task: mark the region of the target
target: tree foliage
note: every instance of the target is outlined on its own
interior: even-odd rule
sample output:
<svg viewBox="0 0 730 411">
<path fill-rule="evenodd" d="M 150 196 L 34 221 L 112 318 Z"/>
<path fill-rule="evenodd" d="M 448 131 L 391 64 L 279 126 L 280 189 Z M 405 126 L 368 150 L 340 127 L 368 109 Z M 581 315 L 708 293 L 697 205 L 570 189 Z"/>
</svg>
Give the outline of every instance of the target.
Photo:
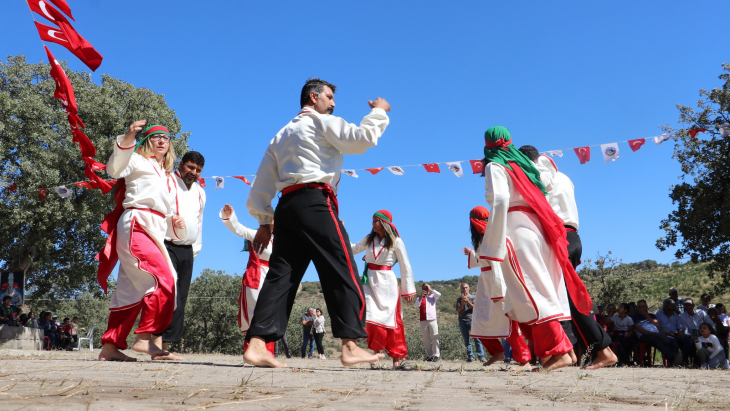
<svg viewBox="0 0 730 411">
<path fill-rule="evenodd" d="M 673 156 L 680 162 L 682 170 L 681 182 L 670 189 L 670 197 L 677 208 L 660 224 L 667 234 L 656 242 L 660 251 L 680 243 L 675 255 L 679 259 L 690 257 L 692 262 L 711 261 L 705 268 L 711 278 L 719 274 L 723 280 L 715 286 L 714 294 L 723 294 L 730 285 L 730 137 L 722 137 L 718 130 L 719 125 L 730 123 L 730 64 L 723 64 L 724 73 L 718 78 L 724 81 L 723 85 L 710 91 L 700 89 L 700 98 L 695 109 L 689 106 L 677 105 L 680 112 L 679 121 L 684 127 L 675 134 L 676 145 Z M 698 134 L 698 138 L 691 138 L 689 130 L 698 128 L 707 129 L 706 134 Z"/>
<path fill-rule="evenodd" d="M 623 263 L 619 260 L 611 256 L 610 250 L 606 256 L 598 255 L 595 260 L 589 259 L 584 266 L 578 273 L 595 303 L 612 303 L 617 305 L 621 303 L 635 302 L 639 299 L 649 299 L 645 290 L 647 279 L 642 270 L 636 269 L 640 267 L 653 268 L 657 263 L 651 264 L 650 260 L 633 265 Z"/>
<path fill-rule="evenodd" d="M 73 182 L 85 181 L 84 166 L 78 146 L 74 142 L 60 101 L 54 99 L 55 81 L 49 76 L 50 66 L 45 64 L 28 64 L 23 56 L 10 56 L 5 63 L 0 60 L 0 179 L 7 183 L 0 190 L 0 259 L 5 267 L 26 269 L 27 287 L 33 297 L 52 295 L 58 298 L 67 297 L 78 291 L 100 292 L 95 280 L 97 263 L 94 257 L 104 244 L 105 238 L 99 227 L 104 215 L 112 209 L 112 197 L 97 190 L 74 187 Z M 87 127 L 84 131 L 98 150 L 96 160 L 105 164 L 112 150 L 114 137 L 124 133 L 129 124 L 138 118 L 165 125 L 175 138 L 172 143 L 177 153 L 186 152 L 188 133 L 181 133 L 181 125 L 174 111 L 167 106 L 164 96 L 145 88 L 139 88 L 108 75 L 101 75 L 100 85 L 94 82 L 90 73 L 65 70 L 75 90 L 80 116 Z M 62 199 L 53 192 L 53 187 L 65 185 L 74 193 L 70 198 Z M 43 202 L 39 197 L 38 188 L 49 188 L 49 194 Z M 7 188 L 8 184 L 16 184 L 15 193 Z"/>
</svg>

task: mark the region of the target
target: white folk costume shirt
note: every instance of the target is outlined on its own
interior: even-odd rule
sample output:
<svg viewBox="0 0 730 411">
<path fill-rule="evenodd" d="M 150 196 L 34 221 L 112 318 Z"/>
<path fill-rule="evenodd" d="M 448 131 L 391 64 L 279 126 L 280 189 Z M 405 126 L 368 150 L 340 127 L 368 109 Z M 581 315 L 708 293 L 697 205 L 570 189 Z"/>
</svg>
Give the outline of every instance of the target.
<svg viewBox="0 0 730 411">
<path fill-rule="evenodd" d="M 134 152 L 134 145 L 127 147 L 120 146 L 125 136 L 118 136 L 111 156 L 107 164 L 106 171 L 112 178 L 125 178 L 126 190 L 123 206 L 125 210 L 121 216 L 117 225 L 117 248 L 120 264 L 117 286 L 111 298 L 110 305 L 111 310 L 128 308 L 139 303 L 143 297 L 155 291 L 157 284 L 155 277 L 146 271 L 140 270 L 138 258 L 131 253 L 129 245 L 132 241 L 132 224 L 139 224 L 156 244 L 166 260 L 176 283 L 177 275 L 164 244 L 167 222 L 172 214 L 171 196 L 170 192 L 174 182 L 165 172 L 154 158 L 148 159 Z M 146 210 L 152 209 L 166 217 L 161 217 Z"/>
<path fill-rule="evenodd" d="M 485 166 L 486 200 L 490 207 L 490 220 L 486 228 L 484 238 L 477 252 L 479 258 L 488 260 L 492 268 L 492 272 L 498 282 L 504 282 L 505 292 L 505 310 L 511 319 L 523 323 L 534 324 L 556 319 L 571 319 L 564 278 L 557 257 L 543 236 L 541 226 L 537 217 L 534 213 L 522 211 L 508 211 L 514 207 L 529 207 L 526 201 L 519 193 L 502 165 L 492 162 Z M 510 327 L 502 328 L 503 320 L 496 323 L 483 321 L 475 326 L 473 317 L 472 334 L 492 337 L 508 335 Z M 481 306 L 487 303 L 477 295 L 477 302 Z M 473 314 L 478 317 L 477 306 Z M 493 294 L 492 298 L 501 296 Z"/>
<path fill-rule="evenodd" d="M 273 220 L 274 211 L 270 203 L 277 192 L 291 185 L 320 182 L 329 184 L 335 193 L 340 179 L 343 162 L 343 154 L 363 154 L 367 149 L 375 146 L 390 121 L 383 109 L 375 108 L 364 118 L 359 126 L 348 123 L 343 119 L 329 114 L 319 114 L 311 108 L 306 107 L 274 137 L 265 153 L 250 191 L 247 203 L 247 208 L 252 216 L 261 224 L 270 224 Z"/>
<path fill-rule="evenodd" d="M 491 264 L 486 259 L 479 259 L 475 251 L 472 250 L 468 256 L 468 262 L 467 266 L 469 269 L 480 268 L 481 272 L 478 281 L 472 316 L 472 327 L 470 333 L 471 336 L 477 338 L 507 338 L 512 329 L 510 326 L 510 321 L 505 310 L 504 296 L 506 295 L 506 286 L 501 275 L 500 278 L 495 277 Z M 493 332 L 486 332 L 493 335 L 484 335 L 478 333 L 485 332 L 483 327 L 476 326 L 476 324 L 489 324 Z M 494 335 L 503 333 L 506 329 L 507 335 Z"/>
<path fill-rule="evenodd" d="M 392 267 L 397 261 L 400 267 L 401 283 L 399 287 L 397 278 L 392 270 L 374 270 L 368 269 L 368 282 L 363 287 L 366 304 L 366 322 L 386 328 L 396 328 L 395 314 L 398 306 L 399 298 L 415 295 L 416 291 L 412 271 L 403 240 L 398 237 L 390 250 L 384 247 L 384 239 L 373 241 L 373 244 L 367 245 L 367 236 L 356 244 L 351 244 L 353 255 L 366 251 L 365 262 L 377 265 Z"/>
<path fill-rule="evenodd" d="M 541 180 L 548 186 L 544 178 L 543 170 L 547 170 L 550 174 L 548 201 L 550 205 L 555 212 L 563 221 L 565 225 L 571 226 L 577 230 L 579 229 L 579 224 L 578 211 L 575 199 L 574 186 L 569 177 L 563 173 L 558 171 L 557 167 L 553 161 L 545 155 L 541 155 L 538 160 L 537 164 L 538 168 L 541 172 Z"/>
<path fill-rule="evenodd" d="M 194 259 L 198 254 L 202 247 L 202 233 L 203 213 L 206 201 L 206 195 L 204 190 L 194 181 L 189 190 L 177 170 L 172 174 L 172 180 L 174 183 L 172 190 L 173 200 L 171 204 L 173 214 L 184 218 L 186 229 L 178 229 L 172 224 L 168 224 L 166 236 L 166 240 L 178 245 L 192 245 Z"/>
<path fill-rule="evenodd" d="M 249 328 L 250 324 L 260 291 L 264 283 L 264 281 L 269 270 L 269 266 L 261 265 L 260 274 L 261 275 L 258 289 L 246 287 L 245 293 L 242 292 L 239 297 L 239 318 L 241 326 L 241 332 L 245 333 Z M 219 214 L 219 216 L 227 228 L 240 237 L 252 242 L 257 231 L 246 227 L 239 222 L 234 210 L 228 219 L 224 218 L 222 208 Z M 271 241 L 264 251 L 258 255 L 259 260 L 269 261 L 272 251 L 272 243 Z M 248 252 L 254 252 L 250 247 Z"/>
</svg>

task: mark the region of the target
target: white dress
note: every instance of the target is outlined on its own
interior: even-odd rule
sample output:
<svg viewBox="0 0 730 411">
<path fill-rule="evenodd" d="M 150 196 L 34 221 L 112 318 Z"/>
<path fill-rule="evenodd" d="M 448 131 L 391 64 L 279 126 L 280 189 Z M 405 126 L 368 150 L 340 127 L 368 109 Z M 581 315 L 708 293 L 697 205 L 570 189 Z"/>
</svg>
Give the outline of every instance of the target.
<svg viewBox="0 0 730 411">
<path fill-rule="evenodd" d="M 110 307 L 112 311 L 126 309 L 139 304 L 143 298 L 156 290 L 157 282 L 155 275 L 140 268 L 140 259 L 131 253 L 130 246 L 133 240 L 132 230 L 134 226 L 141 227 L 153 241 L 166 261 L 176 283 L 177 275 L 164 244 L 165 235 L 167 228 L 167 221 L 171 216 L 171 189 L 174 185 L 172 178 L 166 174 L 155 159 L 148 159 L 134 152 L 134 145 L 127 147 L 120 146 L 125 136 L 118 136 L 111 156 L 107 164 L 106 172 L 115 179 L 125 178 L 126 190 L 123 205 L 125 209 L 117 224 L 117 239 L 116 244 L 120 265 L 116 288 L 111 298 Z M 178 233 L 182 235 L 183 230 Z"/>
<path fill-rule="evenodd" d="M 258 297 L 266 276 L 269 270 L 268 263 L 272 250 L 272 244 L 271 241 L 262 254 L 258 255 L 259 260 L 266 263 L 261 265 L 259 287 L 256 289 L 245 286 L 245 293 L 243 289 L 239 296 L 239 321 L 241 332 L 244 333 L 249 329 Z M 219 216 L 227 228 L 236 234 L 252 243 L 257 231 L 243 226 L 238 220 L 234 210 L 229 219 L 223 218 L 223 210 L 221 210 Z M 250 253 L 255 251 L 249 249 Z"/>
<path fill-rule="evenodd" d="M 400 287 L 393 270 L 374 270 L 368 269 L 368 281 L 363 286 L 366 305 L 366 322 L 375 325 L 385 328 L 396 328 L 395 314 L 399 298 L 417 294 L 416 293 L 413 275 L 403 240 L 397 237 L 391 249 L 385 249 L 383 239 L 368 246 L 366 237 L 359 242 L 351 245 L 353 254 L 358 254 L 366 250 L 365 262 L 378 265 L 392 267 L 397 261 L 400 266 L 401 282 Z"/>
<path fill-rule="evenodd" d="M 510 319 L 507 315 L 505 308 L 504 295 L 506 291 L 500 288 L 504 286 L 504 282 L 498 281 L 493 274 L 491 265 L 487 260 L 477 258 L 479 257 L 476 252 L 472 250 L 468 256 L 468 269 L 480 268 L 481 272 L 478 281 L 472 317 L 472 324 L 470 336 L 476 338 L 508 338 L 512 329 L 510 325 Z M 490 324 L 489 330 L 482 327 L 478 327 L 477 324 Z M 505 334 L 499 334 L 506 330 Z"/>
<path fill-rule="evenodd" d="M 556 256 L 544 237 L 541 225 L 535 213 L 516 209 L 509 211 L 513 207 L 529 209 L 529 205 L 518 192 L 503 166 L 490 162 L 485 168 L 486 180 L 486 200 L 490 207 L 490 221 L 486 228 L 484 239 L 477 252 L 480 259 L 488 260 L 492 268 L 493 282 L 500 285 L 494 287 L 490 299 L 503 297 L 505 305 L 504 309 L 510 319 L 530 325 L 542 323 L 553 319 L 562 320 L 571 319 L 564 277 Z M 494 316 L 482 319 L 475 308 L 474 314 L 480 322 L 472 321 L 472 334 L 488 336 L 495 335 L 507 335 L 509 324 Z M 483 309 L 484 303 L 480 300 L 479 309 Z"/>
</svg>

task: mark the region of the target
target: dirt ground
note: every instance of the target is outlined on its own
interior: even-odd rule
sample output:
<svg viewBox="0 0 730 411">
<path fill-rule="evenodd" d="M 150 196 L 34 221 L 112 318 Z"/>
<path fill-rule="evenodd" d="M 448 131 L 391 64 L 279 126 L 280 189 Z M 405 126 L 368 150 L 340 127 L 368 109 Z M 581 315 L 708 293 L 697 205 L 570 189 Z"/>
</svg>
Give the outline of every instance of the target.
<svg viewBox="0 0 730 411">
<path fill-rule="evenodd" d="M 54 410 L 58 409 L 115 410 L 303 410 L 307 409 L 336 410 L 435 410 L 459 408 L 513 410 L 564 409 L 597 410 L 680 409 L 730 409 L 729 372 L 654 368 L 613 368 L 587 372 L 574 367 L 549 373 L 518 372 L 512 366 L 501 364 L 486 369 L 477 363 L 442 362 L 438 363 L 408 362 L 405 370 L 393 371 L 385 364 L 380 368 L 344 368 L 337 360 L 287 359 L 289 368 L 273 370 L 243 366 L 241 357 L 217 355 L 189 355 L 184 362 L 172 363 L 150 362 L 140 354 L 138 363 L 109 363 L 96 361 L 97 352 L 42 352 L 2 350 L 0 354 L 0 410 Z"/>
</svg>

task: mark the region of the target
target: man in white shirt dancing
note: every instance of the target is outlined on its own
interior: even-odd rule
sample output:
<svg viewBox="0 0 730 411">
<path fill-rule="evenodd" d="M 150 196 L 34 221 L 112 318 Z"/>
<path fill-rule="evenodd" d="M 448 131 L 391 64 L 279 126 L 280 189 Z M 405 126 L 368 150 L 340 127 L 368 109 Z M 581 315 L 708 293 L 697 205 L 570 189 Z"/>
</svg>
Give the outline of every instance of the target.
<svg viewBox="0 0 730 411">
<path fill-rule="evenodd" d="M 390 105 L 382 98 L 368 102 L 372 110 L 358 126 L 333 115 L 335 86 L 321 79 L 309 79 L 303 87 L 300 99 L 302 110 L 272 140 L 259 167 L 247 201 L 247 208 L 260 225 L 253 242 L 254 249 L 258 254 L 268 245 L 271 237 L 270 224 L 276 219 L 273 248 L 268 273 L 263 285 L 246 338 L 251 341 L 243 360 L 252 365 L 268 367 L 286 367 L 266 351 L 265 343 L 276 341 L 284 335 L 298 286 L 310 262 L 313 261 L 318 272 L 327 306 L 337 308 L 330 311 L 333 336 L 342 339 L 342 364 L 348 366 L 364 362 L 376 364 L 383 354 L 371 354 L 356 345 L 356 338 L 366 338 L 365 323 L 365 304 L 348 235 L 338 216 L 339 212 L 336 194 L 344 154 L 360 154 L 375 146 L 390 121 L 385 111 L 390 111 Z M 281 196 L 275 214 L 270 202 L 281 191 Z"/>
</svg>

